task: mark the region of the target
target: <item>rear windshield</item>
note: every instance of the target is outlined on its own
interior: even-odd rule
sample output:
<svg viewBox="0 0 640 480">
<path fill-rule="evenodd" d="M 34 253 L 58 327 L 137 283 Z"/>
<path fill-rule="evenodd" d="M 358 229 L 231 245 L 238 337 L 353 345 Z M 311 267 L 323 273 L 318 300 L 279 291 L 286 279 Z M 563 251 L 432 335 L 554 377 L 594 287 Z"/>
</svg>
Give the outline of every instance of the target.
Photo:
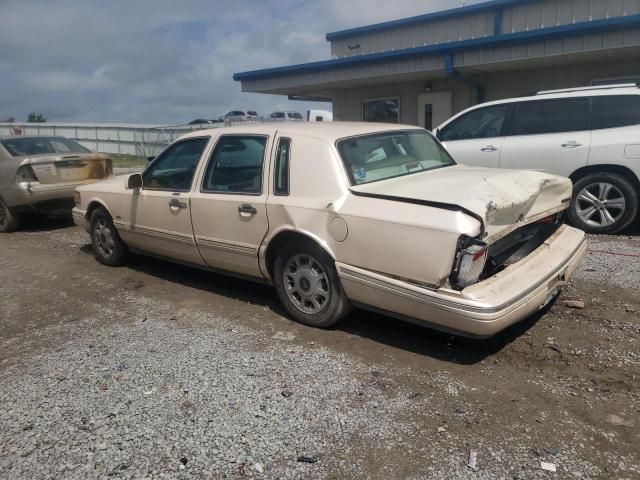
<svg viewBox="0 0 640 480">
<path fill-rule="evenodd" d="M 15 157 L 28 155 L 51 154 L 88 153 L 90 151 L 75 141 L 60 137 L 17 137 L 0 140 L 0 141 L 10 154 Z"/>
<path fill-rule="evenodd" d="M 456 164 L 440 144 L 436 142 L 429 133 L 420 131 L 405 131 L 403 132 L 387 132 L 346 139 L 338 142 L 337 146 L 343 161 L 350 176 L 353 185 L 363 184 L 421 172 Z"/>
</svg>

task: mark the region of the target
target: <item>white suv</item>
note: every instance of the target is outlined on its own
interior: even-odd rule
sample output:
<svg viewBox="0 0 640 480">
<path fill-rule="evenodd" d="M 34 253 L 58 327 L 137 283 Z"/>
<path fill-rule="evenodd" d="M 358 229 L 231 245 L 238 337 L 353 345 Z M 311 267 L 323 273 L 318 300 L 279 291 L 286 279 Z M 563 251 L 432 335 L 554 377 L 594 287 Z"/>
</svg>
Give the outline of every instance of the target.
<svg viewBox="0 0 640 480">
<path fill-rule="evenodd" d="M 593 233 L 615 233 L 629 226 L 637 216 L 640 192 L 640 88 L 633 84 L 625 84 L 539 92 L 537 95 L 490 102 L 472 107 L 451 118 L 435 130 L 436 135 L 458 162 L 465 164 L 501 168 L 539 170 L 569 177 L 575 183 L 569 216 L 572 223 L 583 230 Z"/>
</svg>

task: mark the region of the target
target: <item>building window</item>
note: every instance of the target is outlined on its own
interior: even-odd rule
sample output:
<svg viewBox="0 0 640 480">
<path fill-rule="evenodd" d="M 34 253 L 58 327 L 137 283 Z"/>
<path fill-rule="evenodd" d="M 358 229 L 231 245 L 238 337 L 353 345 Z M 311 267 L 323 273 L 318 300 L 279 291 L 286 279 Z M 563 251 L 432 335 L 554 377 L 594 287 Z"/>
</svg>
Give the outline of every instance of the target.
<svg viewBox="0 0 640 480">
<path fill-rule="evenodd" d="M 362 115 L 363 121 L 370 122 L 393 123 L 400 123 L 400 97 L 391 97 L 389 98 L 365 99 L 363 101 L 363 113 Z"/>
</svg>

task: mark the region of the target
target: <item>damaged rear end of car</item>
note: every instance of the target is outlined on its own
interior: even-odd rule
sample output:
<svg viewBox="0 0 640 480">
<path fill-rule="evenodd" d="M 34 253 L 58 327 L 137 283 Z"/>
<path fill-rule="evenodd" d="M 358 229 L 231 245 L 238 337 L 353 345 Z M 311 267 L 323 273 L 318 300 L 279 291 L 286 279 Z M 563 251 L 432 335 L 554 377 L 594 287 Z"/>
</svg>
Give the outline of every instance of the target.
<svg viewBox="0 0 640 480">
<path fill-rule="evenodd" d="M 570 277 L 588 248 L 584 232 L 562 223 L 562 215 L 569 205 L 572 187 L 569 179 L 541 172 L 488 169 L 463 166 L 454 163 L 441 168 L 373 181 L 365 180 L 379 174 L 353 170 L 363 180 L 352 182 L 350 190 L 358 206 L 345 202 L 352 219 L 348 227 L 356 233 L 368 231 L 369 256 L 344 255 L 345 262 L 338 262 L 338 270 L 347 295 L 358 305 L 417 323 L 465 336 L 481 338 L 489 337 L 538 311 L 551 301 Z M 395 237 L 392 255 L 379 241 L 386 236 L 382 230 L 372 236 L 374 228 L 362 226 L 383 215 L 383 221 L 402 226 L 403 234 Z M 365 160 L 355 168 L 366 169 L 371 162 Z M 367 209 L 377 213 L 365 220 Z"/>
</svg>

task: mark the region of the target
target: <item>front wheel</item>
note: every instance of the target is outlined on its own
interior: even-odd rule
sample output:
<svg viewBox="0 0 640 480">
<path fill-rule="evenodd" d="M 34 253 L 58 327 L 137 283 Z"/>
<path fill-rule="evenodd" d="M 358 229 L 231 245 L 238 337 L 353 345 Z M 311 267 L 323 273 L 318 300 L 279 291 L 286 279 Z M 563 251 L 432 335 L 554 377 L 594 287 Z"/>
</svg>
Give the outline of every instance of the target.
<svg viewBox="0 0 640 480">
<path fill-rule="evenodd" d="M 19 226 L 19 220 L 15 213 L 13 213 L 5 203 L 0 198 L 0 233 L 8 233 L 16 230 Z"/>
<path fill-rule="evenodd" d="M 293 319 L 299 322 L 313 327 L 326 328 L 336 324 L 350 312 L 352 307 L 344 292 L 334 265 L 333 259 L 319 247 L 310 241 L 292 242 L 285 246 L 276 259 L 274 267 L 274 281 L 278 295 L 282 304 Z"/>
<path fill-rule="evenodd" d="M 90 229 L 93 248 L 97 259 L 102 264 L 115 267 L 124 265 L 128 254 L 128 249 L 125 243 L 121 239 L 117 231 L 109 214 L 103 208 L 98 208 L 92 213 L 90 221 Z"/>
<path fill-rule="evenodd" d="M 606 172 L 601 172 L 588 175 L 578 180 L 574 185 L 574 192 L 569 213 L 570 220 L 577 227 L 589 233 L 602 234 L 615 233 L 628 227 L 638 214 L 638 192 L 630 181 L 619 175 Z"/>
</svg>

